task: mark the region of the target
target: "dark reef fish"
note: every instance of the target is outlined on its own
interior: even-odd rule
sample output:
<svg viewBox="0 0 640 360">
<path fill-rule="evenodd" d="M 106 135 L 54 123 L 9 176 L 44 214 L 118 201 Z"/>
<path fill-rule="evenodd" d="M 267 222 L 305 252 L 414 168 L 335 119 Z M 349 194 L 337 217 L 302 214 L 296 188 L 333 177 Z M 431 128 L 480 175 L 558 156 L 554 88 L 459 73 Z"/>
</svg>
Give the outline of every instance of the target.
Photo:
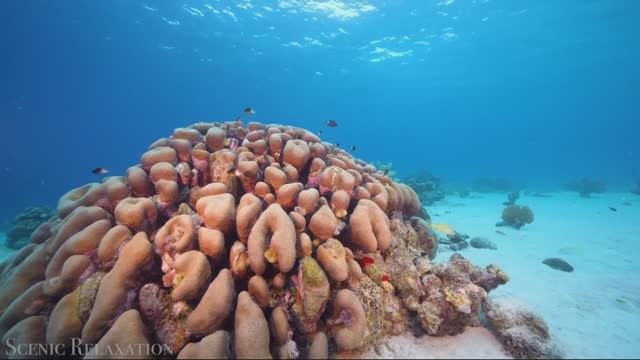
<svg viewBox="0 0 640 360">
<path fill-rule="evenodd" d="M 496 233 L 501 235 L 505 235 L 507 234 L 499 230 L 496 230 Z"/>
<path fill-rule="evenodd" d="M 332 120 L 328 120 L 326 123 L 327 126 L 330 127 L 337 127 L 338 125 L 336 121 Z"/>
<path fill-rule="evenodd" d="M 255 113 L 255 112 L 252 108 L 248 107 L 244 109 L 244 113 L 248 115 L 254 115 Z"/>
<path fill-rule="evenodd" d="M 617 210 L 616 208 L 610 206 L 608 207 L 609 209 L 610 210 L 614 212 L 618 211 Z"/>
<path fill-rule="evenodd" d="M 99 167 L 96 168 L 90 171 L 94 174 L 103 175 L 108 173 L 110 171 L 105 168 Z"/>
<path fill-rule="evenodd" d="M 355 145 L 354 145 L 352 146 L 351 147 L 351 151 L 356 151 L 356 149 L 357 149 Z"/>
<path fill-rule="evenodd" d="M 569 264 L 565 261 L 559 258 L 548 258 L 544 260 L 543 259 L 542 263 L 554 269 L 567 272 L 573 272 L 574 268 L 574 267 Z"/>
</svg>

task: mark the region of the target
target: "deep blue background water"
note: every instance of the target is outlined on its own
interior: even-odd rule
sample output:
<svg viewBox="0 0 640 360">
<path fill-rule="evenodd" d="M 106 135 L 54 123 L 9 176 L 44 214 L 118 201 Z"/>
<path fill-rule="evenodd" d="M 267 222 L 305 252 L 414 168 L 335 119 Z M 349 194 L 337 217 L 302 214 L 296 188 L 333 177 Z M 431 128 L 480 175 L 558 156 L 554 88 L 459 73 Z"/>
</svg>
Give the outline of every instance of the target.
<svg viewBox="0 0 640 360">
<path fill-rule="evenodd" d="M 0 219 L 28 205 L 53 204 L 66 190 L 97 179 L 88 170 L 103 165 L 117 175 L 136 162 L 150 143 L 177 128 L 198 121 L 232 120 L 248 105 L 258 112 L 251 120 L 291 124 L 324 131 L 323 138 L 346 146 L 357 145 L 357 155 L 369 161 L 391 161 L 400 175 L 426 169 L 445 178 L 469 180 L 482 175 L 506 176 L 535 185 L 558 186 L 578 174 L 598 177 L 623 190 L 630 187 L 633 166 L 640 173 L 638 135 L 640 80 L 637 18 L 640 2 L 635 0 L 585 1 L 494 0 L 330 1 L 139 1 L 135 0 L 91 1 L 1 0 L 0 100 L 2 177 Z M 331 130 L 322 124 L 329 118 L 337 120 L 340 127 Z"/>
</svg>

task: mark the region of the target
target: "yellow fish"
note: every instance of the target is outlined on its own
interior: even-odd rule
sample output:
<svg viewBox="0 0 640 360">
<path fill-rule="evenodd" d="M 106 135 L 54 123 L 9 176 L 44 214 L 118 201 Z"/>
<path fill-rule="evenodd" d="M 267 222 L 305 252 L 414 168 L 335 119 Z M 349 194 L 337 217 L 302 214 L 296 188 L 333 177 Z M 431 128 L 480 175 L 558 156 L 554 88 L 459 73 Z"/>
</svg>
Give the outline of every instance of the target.
<svg viewBox="0 0 640 360">
<path fill-rule="evenodd" d="M 456 233 L 455 229 L 450 225 L 445 223 L 432 223 L 431 226 L 432 229 L 441 233 L 448 236 L 451 235 L 455 235 Z"/>
</svg>

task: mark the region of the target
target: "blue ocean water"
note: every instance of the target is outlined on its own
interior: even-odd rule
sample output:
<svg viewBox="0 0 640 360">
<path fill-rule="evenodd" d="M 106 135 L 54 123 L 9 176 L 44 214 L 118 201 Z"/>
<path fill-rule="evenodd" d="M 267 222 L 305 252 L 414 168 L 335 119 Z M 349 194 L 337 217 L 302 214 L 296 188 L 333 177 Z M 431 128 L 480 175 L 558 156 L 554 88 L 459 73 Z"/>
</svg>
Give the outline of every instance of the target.
<svg viewBox="0 0 640 360">
<path fill-rule="evenodd" d="M 97 179 L 89 170 L 101 165 L 117 175 L 136 162 L 148 144 L 177 128 L 198 121 L 234 120 L 249 105 L 257 112 L 250 120 L 284 123 L 323 131 L 323 138 L 346 147 L 357 146 L 356 155 L 369 161 L 390 162 L 400 176 L 425 169 L 445 179 L 469 181 L 479 176 L 506 176 L 533 186 L 558 187 L 572 177 L 585 175 L 602 179 L 611 187 L 629 189 L 640 151 L 638 132 L 640 80 L 637 18 L 640 2 L 633 0 L 606 1 L 456 0 L 343 0 L 321 1 L 288 0 L 74 1 L 7 0 L 0 2 L 2 85 L 0 89 L 0 117 L 3 122 L 1 208 L 0 218 L 9 217 L 27 205 L 52 205 L 66 190 Z M 332 129 L 323 125 L 330 118 L 340 125 Z"/>
</svg>

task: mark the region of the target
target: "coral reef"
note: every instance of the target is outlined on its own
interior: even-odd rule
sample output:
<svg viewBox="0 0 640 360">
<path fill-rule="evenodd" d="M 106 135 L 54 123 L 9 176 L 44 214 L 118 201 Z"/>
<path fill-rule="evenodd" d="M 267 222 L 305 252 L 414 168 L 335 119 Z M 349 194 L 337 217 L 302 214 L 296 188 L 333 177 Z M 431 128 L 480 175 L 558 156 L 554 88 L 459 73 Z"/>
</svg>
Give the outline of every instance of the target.
<svg viewBox="0 0 640 360">
<path fill-rule="evenodd" d="M 502 221 L 497 223 L 496 226 L 510 226 L 514 228 L 519 229 L 524 225 L 532 223 L 534 220 L 534 213 L 528 206 L 512 205 L 505 208 L 502 213 Z"/>
<path fill-rule="evenodd" d="M 25 209 L 12 220 L 11 224 L 11 228 L 7 231 L 6 236 L 5 245 L 9 248 L 14 249 L 18 249 L 32 241 L 31 235 L 41 224 L 45 223 L 56 214 L 56 210 L 45 207 L 31 207 Z M 42 241 L 40 233 L 47 231 L 44 227 L 37 233 L 37 241 Z"/>
<path fill-rule="evenodd" d="M 514 205 L 517 200 L 520 196 L 519 192 L 511 192 L 507 194 L 508 201 L 507 199 L 507 201 L 503 203 L 503 205 L 508 206 Z"/>
<path fill-rule="evenodd" d="M 412 187 L 418 194 L 422 203 L 426 205 L 431 205 L 440 200 L 444 199 L 445 195 L 445 192 L 441 186 L 441 179 L 433 175 L 427 171 L 422 171 L 403 178 L 404 183 Z"/>
<path fill-rule="evenodd" d="M 487 293 L 499 285 L 504 284 L 510 279 L 499 267 L 490 264 L 486 269 L 481 269 L 472 265 L 468 260 L 458 254 L 453 254 L 448 262 L 432 266 L 426 274 L 420 278 L 426 295 L 417 308 L 417 314 L 422 326 L 429 335 L 455 335 L 461 333 L 467 326 L 479 326 L 481 308 L 487 301 Z"/>
<path fill-rule="evenodd" d="M 563 357 L 562 353 L 555 344 L 549 333 L 548 326 L 542 318 L 517 302 L 504 297 L 502 298 L 494 299 L 487 302 L 483 305 L 486 317 L 493 330 L 497 335 L 506 351 L 510 353 L 515 359 L 558 359 Z"/>
<path fill-rule="evenodd" d="M 577 179 L 573 180 L 566 185 L 567 190 L 572 191 L 578 192 L 581 197 L 586 198 L 590 198 L 592 193 L 604 193 L 606 190 L 606 185 L 601 181 L 594 179 L 584 177 Z"/>
<path fill-rule="evenodd" d="M 31 241 L 0 265 L 0 337 L 12 336 L 19 342 L 71 345 L 71 338 L 81 338 L 83 344 L 155 344 L 182 358 L 205 356 L 248 358 L 314 358 L 350 354 L 380 344 L 386 335 L 403 333 L 417 316 L 426 332 L 433 335 L 455 334 L 479 323 L 478 312 L 487 292 L 509 279 L 496 265 L 481 270 L 455 254 L 447 264 L 432 265 L 440 239 L 424 214 L 418 196 L 409 186 L 396 182 L 384 172 L 298 127 L 237 122 L 201 123 L 175 130 L 170 138 L 158 139 L 122 177 L 113 177 L 69 191 L 59 199 L 57 215 L 34 231 Z M 462 238 L 455 231 L 449 238 Z M 102 356 L 98 350 L 90 356 Z"/>
</svg>

